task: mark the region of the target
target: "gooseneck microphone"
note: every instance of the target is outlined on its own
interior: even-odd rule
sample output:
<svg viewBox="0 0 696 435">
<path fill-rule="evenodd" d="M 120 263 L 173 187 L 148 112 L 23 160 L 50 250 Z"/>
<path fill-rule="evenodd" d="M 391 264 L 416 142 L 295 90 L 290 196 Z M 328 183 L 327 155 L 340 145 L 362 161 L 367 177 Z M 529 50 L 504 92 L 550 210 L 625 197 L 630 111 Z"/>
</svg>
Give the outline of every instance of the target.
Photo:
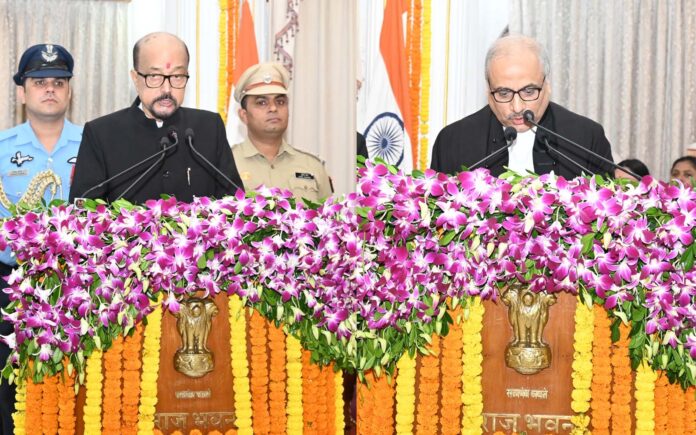
<svg viewBox="0 0 696 435">
<path fill-rule="evenodd" d="M 194 147 L 193 142 L 194 134 L 193 129 L 187 128 L 184 133 L 185 139 L 189 147 L 194 154 L 201 159 L 212 169 L 226 181 L 235 188 L 239 190 L 244 190 L 238 185 L 233 181 L 219 169 Z"/>
<path fill-rule="evenodd" d="M 482 159 L 470 166 L 468 170 L 472 171 L 487 161 L 507 150 L 512 146 L 517 136 L 517 130 L 510 126 L 504 128 L 504 135 L 507 145 L 486 156 Z"/>
<path fill-rule="evenodd" d="M 544 144 L 543 149 L 545 149 L 553 152 L 574 164 L 578 167 L 583 171 L 584 171 L 588 174 L 595 175 L 595 173 L 591 171 L 583 165 L 578 162 L 574 159 L 562 152 L 558 149 L 553 147 L 549 144 L 548 138 L 546 132 L 542 131 L 540 134 L 540 139 Z"/>
<path fill-rule="evenodd" d="M 177 145 L 179 141 L 178 138 L 178 132 L 175 126 L 170 126 L 166 135 L 160 139 L 161 150 L 146 158 L 128 167 L 114 175 L 95 185 L 84 191 L 80 197 L 76 197 L 74 201 L 78 203 L 89 197 L 87 195 L 95 190 L 100 188 L 150 161 L 166 154 L 169 150 Z M 168 146 L 163 146 L 168 143 Z"/>
<path fill-rule="evenodd" d="M 579 144 L 539 124 L 534 120 L 535 116 L 533 111 L 528 109 L 523 112 L 523 117 L 525 121 L 542 130 L 589 154 L 599 160 L 610 165 L 614 169 L 619 169 L 629 174 L 638 180 L 642 180 L 642 176 L 639 175 L 627 168 L 622 167 L 610 160 Z M 548 140 L 546 141 L 548 148 L 558 152 L 558 149 L 548 146 Z M 570 160 L 577 165 L 579 163 Z M 591 173 L 593 172 L 589 171 L 587 172 Z"/>
<path fill-rule="evenodd" d="M 122 198 L 136 186 L 139 182 L 165 159 L 167 152 L 171 150 L 179 144 L 178 135 L 178 131 L 175 126 L 170 126 L 167 136 L 164 136 L 160 141 L 161 153 L 159 158 L 151 165 L 122 192 L 116 199 L 117 200 Z M 173 144 L 171 140 L 174 140 Z"/>
</svg>

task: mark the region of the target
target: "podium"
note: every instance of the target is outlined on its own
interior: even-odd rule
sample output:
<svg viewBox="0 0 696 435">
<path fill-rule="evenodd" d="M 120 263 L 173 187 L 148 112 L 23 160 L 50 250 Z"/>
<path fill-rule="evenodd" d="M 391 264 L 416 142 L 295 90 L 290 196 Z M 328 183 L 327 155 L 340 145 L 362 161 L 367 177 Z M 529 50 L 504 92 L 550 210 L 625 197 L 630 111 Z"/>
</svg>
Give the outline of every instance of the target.
<svg viewBox="0 0 696 435">
<path fill-rule="evenodd" d="M 188 205 L 166 199 L 134 208 L 78 210 L 66 206 L 11 218 L 0 231 L 24 265 L 13 287 L 18 377 L 27 381 L 18 389 L 17 431 L 133 433 L 342 433 L 354 420 L 357 433 L 506 433 L 659 432 L 674 423 L 686 433 L 696 432 L 693 320 L 687 315 L 693 308 L 695 222 L 685 219 L 696 200 L 695 192 L 646 180 L 632 187 L 591 179 L 564 180 L 553 177 L 495 179 L 483 171 L 465 172 L 454 178 L 430 172 L 414 179 L 368 163 L 357 193 L 313 208 L 294 205 L 288 193 L 270 190 L 249 198 L 199 199 Z M 344 387 L 343 369 L 358 369 L 358 383 Z M 33 383 L 32 374 L 58 373 Z M 71 382 L 84 385 L 75 399 Z"/>
</svg>

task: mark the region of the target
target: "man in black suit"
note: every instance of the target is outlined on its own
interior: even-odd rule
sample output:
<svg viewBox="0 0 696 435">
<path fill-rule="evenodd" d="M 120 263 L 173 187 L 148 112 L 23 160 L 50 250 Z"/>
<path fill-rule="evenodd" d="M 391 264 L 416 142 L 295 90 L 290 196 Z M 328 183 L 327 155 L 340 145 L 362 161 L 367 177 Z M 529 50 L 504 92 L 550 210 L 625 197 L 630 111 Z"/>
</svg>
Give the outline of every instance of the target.
<svg viewBox="0 0 696 435">
<path fill-rule="evenodd" d="M 523 113 L 530 109 L 535 115 L 534 120 L 544 127 L 556 132 L 613 161 L 610 145 L 600 124 L 572 112 L 557 104 L 550 102 L 551 86 L 549 76 L 549 63 L 546 53 L 537 41 L 526 36 L 514 35 L 500 38 L 489 49 L 486 59 L 486 77 L 489 87 L 488 106 L 471 115 L 445 127 L 438 135 L 432 151 L 431 169 L 454 175 L 464 166 L 468 167 L 507 145 L 503 132 L 505 127 L 514 127 L 517 131 L 517 137 L 508 151 L 486 160 L 482 166 L 489 168 L 492 174 L 497 176 L 504 172 L 506 167 L 523 173 L 527 171 L 542 174 L 552 172 L 566 178 L 574 178 L 584 172 L 579 165 L 583 166 L 593 173 L 612 173 L 614 168 L 565 142 L 543 132 L 525 121 Z"/>
<path fill-rule="evenodd" d="M 132 106 L 89 122 L 85 125 L 70 193 L 70 200 L 80 197 L 99 198 L 113 201 L 129 189 L 124 198 L 136 203 L 159 198 L 161 194 L 173 195 L 179 200 L 189 202 L 195 196 L 212 196 L 217 198 L 236 192 L 242 185 L 226 136 L 224 125 L 219 114 L 201 110 L 180 107 L 183 101 L 188 77 L 189 54 L 185 43 L 176 36 L 166 33 L 152 33 L 141 38 L 134 46 L 131 77 L 139 95 Z M 152 168 L 143 179 L 136 181 L 156 160 L 146 163 L 98 188 L 92 188 L 123 170 L 160 151 L 163 137 L 167 137 L 171 127 L 178 129 L 178 146 L 167 152 L 163 161 Z M 195 147 L 234 183 L 228 182 L 190 149 L 183 136 L 189 128 L 195 133 Z"/>
</svg>

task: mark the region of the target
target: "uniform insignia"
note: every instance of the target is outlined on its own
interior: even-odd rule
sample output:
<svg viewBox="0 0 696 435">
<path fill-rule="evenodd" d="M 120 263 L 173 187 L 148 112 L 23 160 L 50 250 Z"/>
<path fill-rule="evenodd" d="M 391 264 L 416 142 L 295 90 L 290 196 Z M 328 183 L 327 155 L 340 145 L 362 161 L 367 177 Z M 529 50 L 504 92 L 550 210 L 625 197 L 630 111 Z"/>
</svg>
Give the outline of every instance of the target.
<svg viewBox="0 0 696 435">
<path fill-rule="evenodd" d="M 10 159 L 11 163 L 13 163 L 17 165 L 17 167 L 21 167 L 25 162 L 31 161 L 34 159 L 33 156 L 27 155 L 22 155 L 20 151 L 17 151 L 15 155 Z"/>
<path fill-rule="evenodd" d="M 72 157 L 69 159 L 67 161 L 68 164 L 74 164 L 72 165 L 76 164 L 77 159 L 76 155 L 75 157 Z"/>
<path fill-rule="evenodd" d="M 296 178 L 301 179 L 309 180 L 313 180 L 315 179 L 314 175 L 310 173 L 296 172 L 295 175 Z"/>
<path fill-rule="evenodd" d="M 266 74 L 262 79 L 264 83 L 269 84 L 272 82 L 272 78 L 271 74 Z"/>
<path fill-rule="evenodd" d="M 47 62 L 52 62 L 56 60 L 58 56 L 58 53 L 54 52 L 54 46 L 50 44 L 47 44 L 45 49 L 46 50 L 41 52 L 41 55 L 43 59 Z"/>
<path fill-rule="evenodd" d="M 244 171 L 243 170 L 240 174 L 240 177 L 242 181 L 248 181 L 251 177 L 251 176 L 250 172 Z"/>
</svg>

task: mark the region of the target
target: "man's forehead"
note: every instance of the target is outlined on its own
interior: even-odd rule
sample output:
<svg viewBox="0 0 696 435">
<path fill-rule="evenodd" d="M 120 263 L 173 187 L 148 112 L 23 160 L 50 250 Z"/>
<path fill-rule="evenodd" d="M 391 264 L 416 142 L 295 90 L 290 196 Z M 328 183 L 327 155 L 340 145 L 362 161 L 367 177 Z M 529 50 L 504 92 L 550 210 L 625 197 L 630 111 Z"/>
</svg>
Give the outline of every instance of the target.
<svg viewBox="0 0 696 435">
<path fill-rule="evenodd" d="M 253 97 L 256 99 L 276 99 L 280 97 L 283 98 L 287 98 L 287 94 L 265 94 L 261 95 L 250 95 L 247 97 Z"/>
</svg>

